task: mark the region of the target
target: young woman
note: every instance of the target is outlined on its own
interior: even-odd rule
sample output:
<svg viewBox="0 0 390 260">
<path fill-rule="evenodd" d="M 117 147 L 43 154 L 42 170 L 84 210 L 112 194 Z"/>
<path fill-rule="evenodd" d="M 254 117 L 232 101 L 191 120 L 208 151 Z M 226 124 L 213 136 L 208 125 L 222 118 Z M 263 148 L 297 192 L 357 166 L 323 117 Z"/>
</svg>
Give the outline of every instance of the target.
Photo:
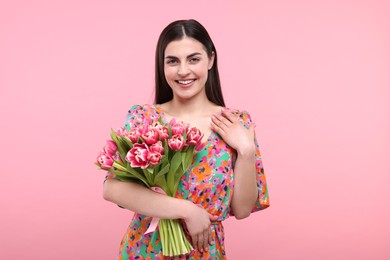
<svg viewBox="0 0 390 260">
<path fill-rule="evenodd" d="M 129 129 L 148 120 L 161 118 L 166 124 L 173 118 L 199 128 L 204 134 L 203 140 L 204 148 L 195 155 L 190 169 L 183 175 L 175 198 L 160 194 L 136 183 L 122 182 L 116 179 L 114 175 L 108 175 L 104 187 L 104 198 L 134 212 L 134 216 L 121 242 L 119 259 L 163 259 L 158 228 L 152 232 L 146 232 L 153 217 L 168 219 L 182 219 L 194 249 L 189 255 L 177 257 L 180 259 L 226 259 L 222 221 L 233 214 L 238 220 L 248 217 L 250 213 L 269 207 L 268 193 L 259 148 L 255 137 L 254 124 L 247 112 L 225 107 L 220 85 L 217 63 L 217 52 L 209 35 L 203 26 L 195 20 L 180 20 L 169 24 L 162 32 L 158 41 L 156 53 L 156 75 L 155 104 L 135 105 L 129 110 L 125 127 Z"/>
</svg>

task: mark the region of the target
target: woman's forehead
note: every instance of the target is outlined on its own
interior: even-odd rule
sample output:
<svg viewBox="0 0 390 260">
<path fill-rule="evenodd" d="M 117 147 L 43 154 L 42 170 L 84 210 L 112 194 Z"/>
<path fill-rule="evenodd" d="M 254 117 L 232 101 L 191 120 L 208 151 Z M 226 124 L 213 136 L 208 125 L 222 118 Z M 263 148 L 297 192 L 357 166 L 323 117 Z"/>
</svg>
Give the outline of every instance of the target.
<svg viewBox="0 0 390 260">
<path fill-rule="evenodd" d="M 205 54 L 206 52 L 204 45 L 202 43 L 195 39 L 190 37 L 184 37 L 180 39 L 172 41 L 168 44 L 165 50 L 165 56 L 166 56 L 189 55 L 197 52 L 201 54 Z"/>
</svg>

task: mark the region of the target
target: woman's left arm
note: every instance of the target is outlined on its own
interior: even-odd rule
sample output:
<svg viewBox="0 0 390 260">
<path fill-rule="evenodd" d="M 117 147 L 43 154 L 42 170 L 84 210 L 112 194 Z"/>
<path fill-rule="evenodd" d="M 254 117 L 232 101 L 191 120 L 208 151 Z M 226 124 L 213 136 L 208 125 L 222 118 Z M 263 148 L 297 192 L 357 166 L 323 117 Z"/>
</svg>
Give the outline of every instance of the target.
<svg viewBox="0 0 390 260">
<path fill-rule="evenodd" d="M 234 169 L 234 191 L 231 206 L 234 214 L 237 219 L 242 219 L 249 216 L 258 198 L 258 191 L 256 177 L 256 161 L 255 157 L 256 149 L 254 141 L 254 124 L 250 123 L 249 128 L 244 127 L 242 123 L 228 110 L 224 109 L 221 114 L 216 114 L 212 117 L 211 126 L 223 139 L 226 143 L 237 151 L 237 158 Z"/>
</svg>

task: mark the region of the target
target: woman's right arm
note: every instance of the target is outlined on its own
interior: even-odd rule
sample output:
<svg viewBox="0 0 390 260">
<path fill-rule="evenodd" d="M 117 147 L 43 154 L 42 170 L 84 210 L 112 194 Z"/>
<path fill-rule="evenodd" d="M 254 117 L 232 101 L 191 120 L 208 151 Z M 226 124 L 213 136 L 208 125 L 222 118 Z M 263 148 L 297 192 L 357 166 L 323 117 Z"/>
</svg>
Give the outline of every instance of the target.
<svg viewBox="0 0 390 260">
<path fill-rule="evenodd" d="M 108 201 L 112 202 L 122 207 L 146 216 L 156 217 L 166 219 L 183 219 L 187 217 L 188 212 L 194 205 L 189 201 L 175 198 L 160 194 L 136 183 L 128 182 L 124 182 L 114 179 L 107 179 L 104 184 L 103 194 L 103 198 Z"/>
<path fill-rule="evenodd" d="M 112 202 L 122 207 L 146 216 L 157 217 L 163 219 L 183 219 L 192 238 L 193 245 L 195 248 L 207 250 L 211 239 L 210 224 L 212 220 L 216 220 L 218 218 L 211 215 L 204 209 L 187 200 L 179 199 L 160 194 L 136 183 L 128 182 L 124 182 L 114 179 L 107 179 L 104 184 L 103 194 L 103 198 L 108 201 Z"/>
</svg>

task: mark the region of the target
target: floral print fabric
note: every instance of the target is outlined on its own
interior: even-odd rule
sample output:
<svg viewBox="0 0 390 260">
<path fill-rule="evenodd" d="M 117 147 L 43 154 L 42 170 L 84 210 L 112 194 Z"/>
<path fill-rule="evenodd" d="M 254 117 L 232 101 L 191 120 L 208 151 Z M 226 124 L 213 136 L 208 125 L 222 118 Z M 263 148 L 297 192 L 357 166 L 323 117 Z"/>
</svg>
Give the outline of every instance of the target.
<svg viewBox="0 0 390 260">
<path fill-rule="evenodd" d="M 232 215 L 230 204 L 234 191 L 234 176 L 235 150 L 227 145 L 216 132 L 212 132 L 205 142 L 202 150 L 195 154 L 192 164 L 187 172 L 183 175 L 176 194 L 177 198 L 189 200 L 207 210 L 210 214 L 218 216 L 218 221 L 213 222 L 211 226 L 214 243 L 207 252 L 202 252 L 194 250 L 188 255 L 180 256 L 175 258 L 163 257 L 158 228 L 153 232 L 145 234 L 153 218 L 135 213 L 129 226 L 121 241 L 119 253 L 119 259 L 194 259 L 226 259 L 223 227 L 221 222 Z M 145 105 L 134 105 L 129 111 L 126 119 L 125 128 L 129 129 L 145 123 L 149 123 L 150 120 L 157 120 L 160 116 L 164 123 L 168 123 L 160 106 L 147 104 Z M 255 137 L 256 153 L 256 164 L 258 195 L 258 199 L 252 211 L 253 212 L 269 207 L 268 192 L 259 147 Z M 251 120 L 249 113 L 245 111 L 234 110 L 228 108 L 239 120 L 245 127 L 249 127 Z M 108 174 L 107 178 L 115 178 L 114 174 Z"/>
</svg>

